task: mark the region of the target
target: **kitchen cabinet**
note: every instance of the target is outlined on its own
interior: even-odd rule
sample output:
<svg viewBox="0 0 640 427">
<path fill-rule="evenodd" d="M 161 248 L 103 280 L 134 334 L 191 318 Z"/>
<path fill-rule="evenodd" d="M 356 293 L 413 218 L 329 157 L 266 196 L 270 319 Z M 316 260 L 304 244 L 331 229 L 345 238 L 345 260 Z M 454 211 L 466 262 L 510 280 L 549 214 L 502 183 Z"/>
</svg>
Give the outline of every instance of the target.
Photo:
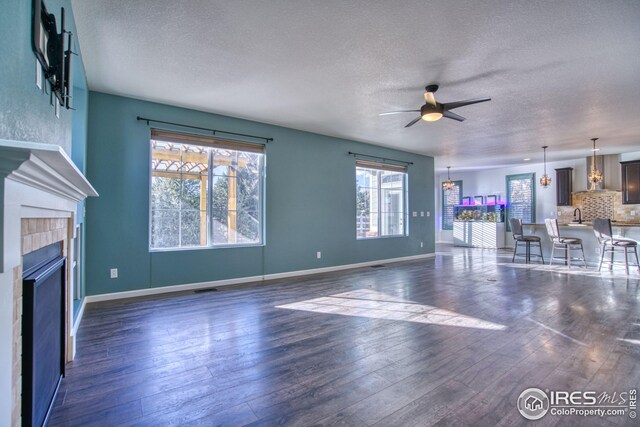
<svg viewBox="0 0 640 427">
<path fill-rule="evenodd" d="M 635 160 L 633 161 L 620 162 L 621 166 L 622 180 L 622 204 L 640 204 L 640 160 Z"/>
<path fill-rule="evenodd" d="M 557 206 L 572 206 L 572 176 L 573 168 L 568 167 L 566 168 L 562 168 L 556 169 L 556 196 Z"/>
</svg>

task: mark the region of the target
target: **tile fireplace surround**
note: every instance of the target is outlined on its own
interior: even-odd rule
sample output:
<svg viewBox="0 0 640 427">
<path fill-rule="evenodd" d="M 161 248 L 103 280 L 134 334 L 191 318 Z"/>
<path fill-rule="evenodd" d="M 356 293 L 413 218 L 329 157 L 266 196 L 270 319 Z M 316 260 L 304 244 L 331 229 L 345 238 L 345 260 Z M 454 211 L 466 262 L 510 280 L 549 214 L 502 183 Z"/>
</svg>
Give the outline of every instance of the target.
<svg viewBox="0 0 640 427">
<path fill-rule="evenodd" d="M 22 346 L 21 331 L 22 297 L 22 255 L 56 242 L 63 241 L 63 254 L 69 259 L 73 259 L 71 243 L 75 227 L 78 202 L 89 196 L 97 196 L 97 193 L 60 147 L 56 145 L 0 140 L 0 195 L 3 201 L 0 211 L 0 243 L 0 396 L 11 396 L 11 399 L 0 399 L 0 425 L 20 426 L 21 388 L 21 362 Z M 67 263 L 66 282 L 67 303 L 65 316 L 66 330 L 66 341 L 65 352 L 67 361 L 72 360 L 75 352 L 75 333 L 73 328 L 71 263 Z"/>
</svg>

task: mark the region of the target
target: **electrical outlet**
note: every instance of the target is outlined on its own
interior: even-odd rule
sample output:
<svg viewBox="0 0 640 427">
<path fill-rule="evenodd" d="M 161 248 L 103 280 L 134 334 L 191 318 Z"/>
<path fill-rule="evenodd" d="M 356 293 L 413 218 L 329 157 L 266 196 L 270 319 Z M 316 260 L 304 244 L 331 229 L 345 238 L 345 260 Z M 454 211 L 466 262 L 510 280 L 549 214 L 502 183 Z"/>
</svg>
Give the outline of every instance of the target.
<svg viewBox="0 0 640 427">
<path fill-rule="evenodd" d="M 635 216 L 637 215 L 637 211 L 633 210 L 631 211 L 630 212 L 630 216 Z"/>
<path fill-rule="evenodd" d="M 417 212 L 415 211 L 413 211 L 412 214 L 413 217 L 417 217 Z"/>
<path fill-rule="evenodd" d="M 110 278 L 113 279 L 119 278 L 118 277 L 118 269 L 116 268 L 111 268 L 110 271 Z"/>
<path fill-rule="evenodd" d="M 430 211 L 427 211 L 426 214 L 427 217 L 430 217 Z"/>
<path fill-rule="evenodd" d="M 559 218 L 562 214 L 562 213 L 559 209 L 559 211 L 557 211 L 557 215 Z"/>
<path fill-rule="evenodd" d="M 421 211 L 420 214 L 421 217 L 424 217 L 425 216 L 425 212 L 423 211 Z"/>
<path fill-rule="evenodd" d="M 322 256 L 320 251 L 318 251 L 317 254 L 317 259 L 321 259 L 321 255 Z"/>
<path fill-rule="evenodd" d="M 420 247 L 423 248 L 423 242 L 420 242 Z"/>
</svg>

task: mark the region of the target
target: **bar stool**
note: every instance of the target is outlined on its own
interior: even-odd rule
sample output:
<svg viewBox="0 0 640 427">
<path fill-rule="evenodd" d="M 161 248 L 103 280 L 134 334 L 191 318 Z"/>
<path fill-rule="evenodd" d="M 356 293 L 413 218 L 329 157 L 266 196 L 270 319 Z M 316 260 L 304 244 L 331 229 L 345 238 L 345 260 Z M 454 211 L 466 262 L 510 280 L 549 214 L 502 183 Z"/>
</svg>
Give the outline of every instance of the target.
<svg viewBox="0 0 640 427">
<path fill-rule="evenodd" d="M 613 238 L 611 223 L 610 219 L 594 219 L 592 222 L 593 229 L 601 247 L 601 256 L 598 271 L 600 271 L 604 260 L 605 251 L 611 252 L 610 261 L 606 261 L 609 265 L 609 269 L 612 270 L 614 261 L 614 255 L 616 251 L 623 251 L 625 258 L 625 266 L 626 274 L 629 275 L 629 260 L 628 262 L 629 249 L 632 249 L 636 259 L 636 264 L 630 264 L 638 267 L 638 272 L 640 272 L 640 264 L 638 261 L 637 246 L 638 244 L 635 240 L 619 238 Z"/>
<path fill-rule="evenodd" d="M 513 255 L 512 262 L 515 262 L 516 255 L 522 256 L 521 254 L 517 254 L 518 244 L 524 241 L 526 250 L 525 255 L 526 263 L 530 263 L 530 256 L 539 256 L 544 264 L 544 260 L 541 247 L 541 241 L 540 237 L 533 235 L 524 235 L 523 232 L 522 222 L 521 219 L 514 218 L 510 218 L 509 222 L 512 234 L 515 241 L 514 253 Z M 540 255 L 532 254 L 530 249 L 531 243 L 537 243 L 540 250 Z"/>
<path fill-rule="evenodd" d="M 556 219 L 545 219 L 545 225 L 552 244 L 551 260 L 549 265 L 552 265 L 554 258 L 554 252 L 556 248 L 563 249 L 565 254 L 565 257 L 557 257 L 564 260 L 565 265 L 571 268 L 571 246 L 578 246 L 582 253 L 582 258 L 576 258 L 576 260 L 582 260 L 585 268 L 587 267 L 585 257 L 582 241 L 580 238 L 566 237 L 560 237 L 558 224 Z"/>
</svg>

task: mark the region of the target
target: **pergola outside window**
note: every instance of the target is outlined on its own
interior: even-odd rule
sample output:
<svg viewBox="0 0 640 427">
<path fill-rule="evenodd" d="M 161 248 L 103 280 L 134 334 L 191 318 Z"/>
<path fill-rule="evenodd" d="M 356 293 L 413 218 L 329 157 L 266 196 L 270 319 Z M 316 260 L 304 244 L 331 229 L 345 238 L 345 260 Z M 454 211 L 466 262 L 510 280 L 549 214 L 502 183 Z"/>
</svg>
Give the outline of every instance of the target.
<svg viewBox="0 0 640 427">
<path fill-rule="evenodd" d="M 186 248 L 262 244 L 262 208 L 264 154 L 262 145 L 163 131 L 153 129 L 151 143 L 151 195 L 150 218 L 150 249 Z"/>
</svg>

